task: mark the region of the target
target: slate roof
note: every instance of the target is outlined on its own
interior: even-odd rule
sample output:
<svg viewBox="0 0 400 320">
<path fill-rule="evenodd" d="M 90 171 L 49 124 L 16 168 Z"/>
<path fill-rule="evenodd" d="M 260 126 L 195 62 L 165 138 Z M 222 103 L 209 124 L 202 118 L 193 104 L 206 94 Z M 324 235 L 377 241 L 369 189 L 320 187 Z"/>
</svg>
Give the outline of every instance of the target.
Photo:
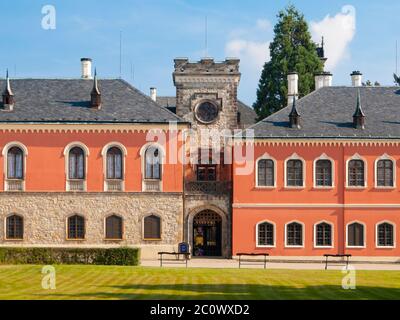
<svg viewBox="0 0 400 320">
<path fill-rule="evenodd" d="M 249 128 L 254 130 L 255 138 L 281 138 L 294 139 L 306 138 L 367 139 L 371 138 L 380 139 L 400 139 L 400 87 L 395 87 L 324 87 L 297 101 L 297 109 L 301 117 L 301 129 L 289 127 L 289 116 L 292 106 L 285 108 Z M 365 129 L 355 129 L 353 125 L 353 115 L 356 110 L 358 90 L 360 92 L 362 109 L 365 115 Z"/>
<path fill-rule="evenodd" d="M 238 101 L 238 109 L 241 115 L 241 122 L 244 126 L 245 128 L 250 126 L 256 123 L 257 115 L 253 108 L 250 107 L 240 101 Z M 175 113 L 176 111 L 176 97 L 172 96 L 159 96 L 161 97 L 157 97 L 157 103 L 161 106 Z"/>
<path fill-rule="evenodd" d="M 147 96 L 139 91 L 123 80 L 118 79 L 108 80 L 98 80 L 98 84 L 102 97 L 102 105 L 100 110 L 90 108 L 90 96 L 93 86 L 93 80 L 72 79 L 68 80 L 58 79 L 10 79 L 11 85 L 15 98 L 15 103 L 13 111 L 6 111 L 0 105 L 0 123 L 9 122 L 51 123 L 166 123 L 170 121 L 185 122 L 176 115 L 155 103 Z M 6 80 L 0 80 L 0 95 L 5 90 Z"/>
</svg>

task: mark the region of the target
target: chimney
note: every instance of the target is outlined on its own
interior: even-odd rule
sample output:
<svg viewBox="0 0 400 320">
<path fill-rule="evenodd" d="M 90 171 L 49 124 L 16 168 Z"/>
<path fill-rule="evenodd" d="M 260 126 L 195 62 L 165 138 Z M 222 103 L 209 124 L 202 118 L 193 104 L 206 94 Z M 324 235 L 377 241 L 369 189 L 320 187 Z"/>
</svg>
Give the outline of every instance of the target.
<svg viewBox="0 0 400 320">
<path fill-rule="evenodd" d="M 8 71 L 7 69 L 6 76 L 6 86 L 2 96 L 3 99 L 2 100 L 4 109 L 10 110 L 11 111 L 13 110 L 14 102 L 14 95 L 12 91 L 9 76 Z"/>
<path fill-rule="evenodd" d="M 352 82 L 352 86 L 355 87 L 361 87 L 362 85 L 362 73 L 359 71 L 353 71 L 351 75 Z"/>
<path fill-rule="evenodd" d="M 316 90 L 320 89 L 324 87 L 331 87 L 332 85 L 333 75 L 329 72 L 320 72 L 322 73 L 317 73 L 315 76 L 315 88 Z"/>
<path fill-rule="evenodd" d="M 288 81 L 288 106 L 292 104 L 293 103 L 293 99 L 297 100 L 298 98 L 298 83 L 299 77 L 297 72 L 290 72 L 287 77 Z"/>
<path fill-rule="evenodd" d="M 151 99 L 155 102 L 157 101 L 157 89 L 153 87 L 151 88 L 150 89 L 150 95 Z"/>
<path fill-rule="evenodd" d="M 91 107 L 96 109 L 100 109 L 101 105 L 101 95 L 100 91 L 98 87 L 97 75 L 97 71 L 95 69 L 95 72 L 93 84 L 93 88 L 91 94 Z"/>
<path fill-rule="evenodd" d="M 81 61 L 81 71 L 82 73 L 81 78 L 84 79 L 92 79 L 92 59 L 88 58 L 82 58 Z"/>
</svg>

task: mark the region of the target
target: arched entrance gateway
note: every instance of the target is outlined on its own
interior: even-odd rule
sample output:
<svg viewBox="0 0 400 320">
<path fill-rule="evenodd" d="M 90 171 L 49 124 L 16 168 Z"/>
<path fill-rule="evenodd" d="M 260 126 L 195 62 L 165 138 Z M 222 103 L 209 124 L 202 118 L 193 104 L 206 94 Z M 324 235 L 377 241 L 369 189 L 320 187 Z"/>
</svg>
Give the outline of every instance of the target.
<svg viewBox="0 0 400 320">
<path fill-rule="evenodd" d="M 222 256 L 222 225 L 223 221 L 221 216 L 215 212 L 211 210 L 204 210 L 195 215 L 193 219 L 192 249 L 192 253 L 194 257 L 218 257 Z"/>
</svg>

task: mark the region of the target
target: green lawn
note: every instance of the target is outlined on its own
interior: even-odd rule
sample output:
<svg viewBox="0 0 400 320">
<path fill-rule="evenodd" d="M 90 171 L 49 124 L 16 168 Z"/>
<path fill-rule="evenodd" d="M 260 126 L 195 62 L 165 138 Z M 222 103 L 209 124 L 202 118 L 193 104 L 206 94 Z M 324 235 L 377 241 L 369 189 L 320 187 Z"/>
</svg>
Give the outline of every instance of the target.
<svg viewBox="0 0 400 320">
<path fill-rule="evenodd" d="M 57 290 L 45 290 L 41 288 L 42 276 L 40 266 L 0 266 L 0 299 L 242 299 L 378 299 L 400 299 L 400 272 L 382 271 L 357 271 L 357 290 L 344 290 L 341 286 L 343 274 L 339 271 L 292 270 L 200 269 L 168 269 L 132 267 L 72 266 L 56 266 Z"/>
</svg>

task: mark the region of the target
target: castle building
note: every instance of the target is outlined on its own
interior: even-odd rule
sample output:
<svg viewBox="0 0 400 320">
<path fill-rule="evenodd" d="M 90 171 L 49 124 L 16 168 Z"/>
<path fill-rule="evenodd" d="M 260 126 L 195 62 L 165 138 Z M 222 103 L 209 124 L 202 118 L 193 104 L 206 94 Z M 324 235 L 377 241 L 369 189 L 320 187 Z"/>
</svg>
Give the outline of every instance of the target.
<svg viewBox="0 0 400 320">
<path fill-rule="evenodd" d="M 234 174 L 240 166 L 234 163 L 233 173 L 234 181 L 233 210 L 233 255 L 240 252 L 269 253 L 273 256 L 296 257 L 320 257 L 324 254 L 350 254 L 354 256 L 395 260 L 400 254 L 398 242 L 399 236 L 400 213 L 399 188 L 400 100 L 399 87 L 361 87 L 362 74 L 358 71 L 351 73 L 352 87 L 323 86 L 302 99 L 293 99 L 292 104 L 251 127 L 255 139 L 236 142 L 243 148 L 250 143 L 254 148 L 254 159 L 251 163 L 254 169 L 247 175 Z"/>
<path fill-rule="evenodd" d="M 77 79 L 7 79 L 0 81 L 3 92 L 0 110 L 0 221 L 0 247 L 109 247 L 130 246 L 142 248 L 142 259 L 156 259 L 158 251 L 177 251 L 179 242 L 188 242 L 193 257 L 232 257 L 241 252 L 256 253 L 269 253 L 273 256 L 296 257 L 313 257 L 328 253 L 349 253 L 356 256 L 392 259 L 400 254 L 397 244 L 400 208 L 398 178 L 400 132 L 398 112 L 400 97 L 397 87 L 361 87 L 362 73 L 352 72 L 352 87 L 332 87 L 332 74 L 325 72 L 315 75 L 315 92 L 303 98 L 298 97 L 298 75 L 294 72 L 288 75 L 289 87 L 287 107 L 257 124 L 255 111 L 238 100 L 237 93 L 240 82 L 239 60 L 231 58 L 219 63 L 208 57 L 194 63 L 185 58 L 175 59 L 173 75 L 176 95 L 171 97 L 157 96 L 157 88 L 152 88 L 148 97 L 121 79 L 104 80 L 92 73 L 92 60 L 84 57 L 81 62 L 82 76 Z M 319 56 L 325 61 L 322 49 Z"/>
<path fill-rule="evenodd" d="M 230 257 L 232 253 L 231 217 L 232 187 L 231 164 L 215 163 L 207 155 L 217 154 L 220 159 L 224 157 L 225 146 L 210 146 L 207 140 L 202 144 L 194 142 L 197 155 L 206 154 L 203 161 L 184 162 L 181 158 L 186 156 L 188 143 L 183 136 L 184 131 L 191 128 L 196 132 L 202 129 L 221 128 L 237 129 L 254 123 L 256 117 L 253 110 L 237 101 L 237 88 L 240 80 L 239 61 L 232 58 L 218 64 L 211 59 L 204 59 L 198 63 L 191 63 L 186 59 L 175 59 L 174 81 L 177 89 L 176 98 L 157 98 L 156 89 L 151 89 L 151 97 L 146 96 L 123 80 L 101 80 L 92 73 L 91 59 L 82 58 L 82 78 L 69 80 L 55 79 L 6 79 L 0 83 L 4 91 L 0 112 L 0 146 L 1 150 L 0 181 L 0 231 L 0 246 L 110 247 L 117 246 L 133 246 L 142 248 L 142 258 L 156 258 L 159 251 L 175 251 L 179 243 L 185 241 L 191 243 L 193 255 Z"/>
</svg>

